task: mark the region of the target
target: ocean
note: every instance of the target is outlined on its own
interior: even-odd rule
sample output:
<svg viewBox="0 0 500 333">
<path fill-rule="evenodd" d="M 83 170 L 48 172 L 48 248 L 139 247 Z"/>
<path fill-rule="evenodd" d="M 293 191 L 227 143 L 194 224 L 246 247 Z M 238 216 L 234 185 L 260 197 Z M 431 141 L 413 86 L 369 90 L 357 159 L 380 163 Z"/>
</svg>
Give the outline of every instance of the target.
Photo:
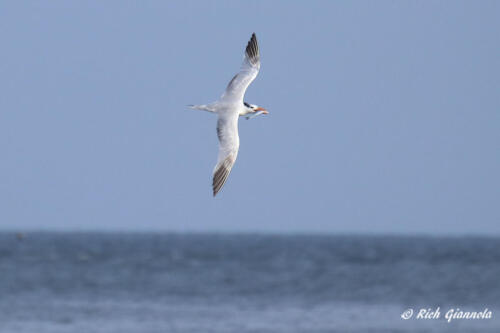
<svg viewBox="0 0 500 333">
<path fill-rule="evenodd" d="M 129 332 L 239 332 L 278 332 L 282 333 L 313 332 L 500 332 L 500 239 L 485 237 L 361 236 L 305 235 L 141 233 L 74 233 L 28 232 L 21 234 L 0 232 L 0 332 L 24 333 Z M 458 318 L 467 314 L 482 313 L 483 318 Z"/>
</svg>

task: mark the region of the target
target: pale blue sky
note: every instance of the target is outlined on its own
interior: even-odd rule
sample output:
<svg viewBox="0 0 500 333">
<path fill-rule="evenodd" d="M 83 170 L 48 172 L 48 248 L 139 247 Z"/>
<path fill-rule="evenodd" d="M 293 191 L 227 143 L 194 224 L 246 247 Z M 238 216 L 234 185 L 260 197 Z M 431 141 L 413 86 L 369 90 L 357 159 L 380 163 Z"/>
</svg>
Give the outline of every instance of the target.
<svg viewBox="0 0 500 333">
<path fill-rule="evenodd" d="M 349 1 L 292 3 L 288 1 L 152 1 L 142 2 L 110 1 L 4 1 L 0 3 L 0 229 L 86 229 L 127 230 L 321 232 L 500 234 L 500 1 L 389 1 L 385 2 Z M 211 195 L 211 175 L 218 151 L 214 115 L 185 108 L 186 104 L 214 102 L 239 68 L 245 46 L 252 32 L 256 32 L 260 44 L 262 71 L 247 92 L 246 101 L 268 108 L 271 115 L 240 121 L 240 153 L 227 185 L 215 199 Z"/>
</svg>

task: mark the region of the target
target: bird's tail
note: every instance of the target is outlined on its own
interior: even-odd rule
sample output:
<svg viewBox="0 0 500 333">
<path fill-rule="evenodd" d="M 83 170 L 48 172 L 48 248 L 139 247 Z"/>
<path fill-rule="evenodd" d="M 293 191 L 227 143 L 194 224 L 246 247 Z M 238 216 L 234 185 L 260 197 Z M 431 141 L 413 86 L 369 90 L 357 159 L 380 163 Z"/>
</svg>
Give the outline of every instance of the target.
<svg viewBox="0 0 500 333">
<path fill-rule="evenodd" d="M 208 105 L 188 105 L 189 107 L 193 109 L 202 110 L 210 112 L 215 112 L 215 110 L 211 107 Z"/>
</svg>

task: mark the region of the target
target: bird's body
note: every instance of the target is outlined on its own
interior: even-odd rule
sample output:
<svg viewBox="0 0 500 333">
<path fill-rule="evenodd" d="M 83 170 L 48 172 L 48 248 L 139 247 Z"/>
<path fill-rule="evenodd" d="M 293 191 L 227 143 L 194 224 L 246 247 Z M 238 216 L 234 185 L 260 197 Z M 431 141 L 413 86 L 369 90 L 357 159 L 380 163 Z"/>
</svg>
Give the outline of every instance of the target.
<svg viewBox="0 0 500 333">
<path fill-rule="evenodd" d="M 258 74 L 260 67 L 260 58 L 258 44 L 255 34 L 253 34 L 246 48 L 244 60 L 240 72 L 233 77 L 229 83 L 224 93 L 217 102 L 206 105 L 192 105 L 191 107 L 197 109 L 206 111 L 216 113 L 218 117 L 217 122 L 217 134 L 219 141 L 219 150 L 217 163 L 214 169 L 212 186 L 214 196 L 218 193 L 225 183 L 236 160 L 238 154 L 239 146 L 238 124 L 239 116 L 244 116 L 249 114 L 264 113 L 268 113 L 265 109 L 243 101 L 244 95 L 248 87 Z"/>
</svg>

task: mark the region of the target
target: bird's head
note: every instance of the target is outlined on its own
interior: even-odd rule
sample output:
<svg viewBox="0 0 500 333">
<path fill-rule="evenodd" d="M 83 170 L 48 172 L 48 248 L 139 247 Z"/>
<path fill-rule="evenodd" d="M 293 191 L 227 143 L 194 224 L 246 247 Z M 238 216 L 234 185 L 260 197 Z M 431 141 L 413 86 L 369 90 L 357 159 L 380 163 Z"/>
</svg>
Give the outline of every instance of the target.
<svg viewBox="0 0 500 333">
<path fill-rule="evenodd" d="M 260 111 L 262 115 L 263 114 L 268 114 L 269 112 L 264 108 L 260 107 L 256 105 L 251 104 L 244 102 L 244 110 L 242 114 L 239 115 L 250 115 L 256 113 Z"/>
</svg>

